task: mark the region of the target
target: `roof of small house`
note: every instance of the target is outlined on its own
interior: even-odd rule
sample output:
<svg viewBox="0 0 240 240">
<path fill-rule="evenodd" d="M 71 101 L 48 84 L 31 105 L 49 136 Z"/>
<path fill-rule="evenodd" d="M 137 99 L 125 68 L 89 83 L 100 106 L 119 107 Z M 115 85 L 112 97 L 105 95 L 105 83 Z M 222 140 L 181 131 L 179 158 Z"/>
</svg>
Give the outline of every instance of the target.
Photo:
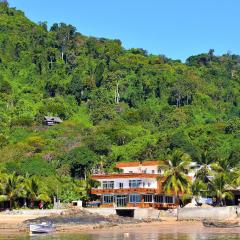
<svg viewBox="0 0 240 240">
<path fill-rule="evenodd" d="M 60 117 L 59 117 L 45 116 L 44 119 L 46 121 L 51 121 L 59 123 L 63 122 Z"/>
<path fill-rule="evenodd" d="M 240 191 L 240 186 L 235 186 L 237 187 L 228 187 L 228 189 L 226 190 L 233 191 Z"/>
</svg>

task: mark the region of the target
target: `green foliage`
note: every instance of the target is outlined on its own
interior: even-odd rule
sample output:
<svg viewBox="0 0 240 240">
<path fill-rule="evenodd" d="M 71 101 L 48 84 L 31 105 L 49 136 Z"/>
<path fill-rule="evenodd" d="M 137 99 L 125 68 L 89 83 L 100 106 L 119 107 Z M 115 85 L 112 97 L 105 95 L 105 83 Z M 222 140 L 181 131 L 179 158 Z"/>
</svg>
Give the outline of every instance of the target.
<svg viewBox="0 0 240 240">
<path fill-rule="evenodd" d="M 69 164 L 71 172 L 71 175 L 74 177 L 79 177 L 83 178 L 87 176 L 93 167 L 97 160 L 97 157 L 95 153 L 86 147 L 77 147 L 79 148 L 75 148 L 64 155 L 60 158 L 60 162 L 65 164 Z"/>
<path fill-rule="evenodd" d="M 14 202 L 18 197 L 24 197 L 25 192 L 24 187 L 24 178 L 20 176 L 17 176 L 15 172 L 11 174 L 10 175 L 2 174 L 1 179 L 2 190 L 2 194 L 0 197 L 1 200 L 9 200 L 10 204 L 10 209 L 12 209 Z"/>
<path fill-rule="evenodd" d="M 36 176 L 49 180 L 48 195 L 56 194 L 56 185 L 65 185 L 62 197 L 66 201 L 75 198 L 77 194 L 86 197 L 84 191 L 71 178 L 86 178 L 87 182 L 93 167 L 101 164 L 110 172 L 116 162 L 121 161 L 156 159 L 174 159 L 176 150 L 188 155 L 201 166 L 197 173 L 198 183 L 196 189 L 205 184 L 204 189 L 211 189 L 206 177 L 216 163 L 232 169 L 239 179 L 239 168 L 235 164 L 240 161 L 240 126 L 239 122 L 240 112 L 240 56 L 233 54 L 215 55 L 212 48 L 209 52 L 189 57 L 185 64 L 160 55 L 150 55 L 145 50 L 136 48 L 127 50 L 122 47 L 120 40 L 101 39 L 84 36 L 76 31 L 75 27 L 64 23 L 54 24 L 48 32 L 46 23 L 35 24 L 25 17 L 23 12 L 9 7 L 7 3 L 1 1 L 0 9 L 0 167 L 5 167 L 10 172 L 14 171 L 18 174 Z M 63 119 L 63 123 L 51 127 L 43 126 L 43 116 L 57 116 Z M 187 184 L 182 176 L 180 185 L 173 178 L 168 186 L 184 190 Z M 65 184 L 58 179 L 59 175 L 71 179 Z"/>
<path fill-rule="evenodd" d="M 62 180 L 62 184 L 60 188 L 59 198 L 60 198 L 62 202 L 68 203 L 74 201 L 74 200 L 78 200 L 80 199 L 85 200 L 87 199 L 86 182 L 83 180 L 74 180 L 73 182 L 71 178 L 65 178 Z"/>
<path fill-rule="evenodd" d="M 175 150 L 172 154 L 168 159 L 164 161 L 160 161 L 159 167 L 164 171 L 164 176 L 165 178 L 163 184 L 163 189 L 168 193 L 172 193 L 172 192 L 179 196 L 179 194 L 185 195 L 189 195 L 190 193 L 191 181 L 187 175 L 188 172 L 190 167 L 189 165 L 191 161 L 191 159 L 189 155 L 179 150 Z"/>
<path fill-rule="evenodd" d="M 10 162 L 6 163 L 6 170 L 9 172 L 15 172 L 20 175 L 39 176 L 51 176 L 55 174 L 55 171 L 52 165 L 45 160 L 35 157 L 31 158 L 27 158 L 23 160 L 15 162 Z"/>
<path fill-rule="evenodd" d="M 233 193 L 229 191 L 229 189 L 231 186 L 231 182 L 230 175 L 226 173 L 220 173 L 216 175 L 215 175 L 211 184 L 212 186 L 212 192 L 213 196 L 216 196 L 217 201 L 217 205 L 226 205 L 225 200 L 226 199 L 233 199 L 234 197 Z"/>
<path fill-rule="evenodd" d="M 225 132 L 228 134 L 237 134 L 239 137 L 240 131 L 240 119 L 238 118 L 234 118 L 236 119 L 232 119 L 227 122 L 227 127 L 226 125 Z"/>
<path fill-rule="evenodd" d="M 33 176 L 33 177 L 25 179 L 24 186 L 26 193 L 25 197 L 26 196 L 29 200 L 30 199 L 32 205 L 34 202 L 34 201 L 38 200 L 46 202 L 51 202 L 51 200 L 46 191 L 47 187 L 41 181 L 39 177 Z"/>
</svg>

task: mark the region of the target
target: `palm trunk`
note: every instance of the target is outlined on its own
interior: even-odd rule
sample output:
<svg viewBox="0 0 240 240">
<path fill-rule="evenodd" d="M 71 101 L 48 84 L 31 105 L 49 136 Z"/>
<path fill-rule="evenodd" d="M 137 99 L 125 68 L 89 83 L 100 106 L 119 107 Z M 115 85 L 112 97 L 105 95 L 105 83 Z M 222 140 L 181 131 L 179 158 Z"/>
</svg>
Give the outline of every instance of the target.
<svg viewBox="0 0 240 240">
<path fill-rule="evenodd" d="M 34 208 L 34 204 L 35 200 L 32 198 L 30 203 L 30 207 L 33 208 Z"/>
<path fill-rule="evenodd" d="M 27 207 L 27 201 L 25 197 L 24 200 L 24 208 Z"/>
<path fill-rule="evenodd" d="M 178 191 L 177 194 L 177 199 L 176 197 L 177 203 L 179 206 L 180 208 L 180 199 Z"/>
<path fill-rule="evenodd" d="M 10 207 L 9 205 L 10 209 L 11 210 L 12 210 L 13 204 L 13 199 L 11 198 L 9 199 Z"/>
</svg>

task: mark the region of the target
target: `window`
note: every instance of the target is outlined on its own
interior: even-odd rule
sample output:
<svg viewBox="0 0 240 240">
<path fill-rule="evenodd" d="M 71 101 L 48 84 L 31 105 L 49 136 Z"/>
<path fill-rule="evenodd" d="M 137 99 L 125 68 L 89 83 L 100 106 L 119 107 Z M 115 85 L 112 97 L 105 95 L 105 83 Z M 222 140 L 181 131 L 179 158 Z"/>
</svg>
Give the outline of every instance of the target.
<svg viewBox="0 0 240 240">
<path fill-rule="evenodd" d="M 153 195 L 144 195 L 144 202 L 147 203 L 152 202 L 153 198 Z"/>
<path fill-rule="evenodd" d="M 137 194 L 130 194 L 129 197 L 129 202 L 132 203 L 137 203 L 141 202 L 141 195 Z"/>
<path fill-rule="evenodd" d="M 150 181 L 149 183 L 148 181 L 148 187 L 152 186 L 151 185 Z"/>
<path fill-rule="evenodd" d="M 123 183 L 121 181 L 119 184 L 119 189 L 123 189 Z"/>
<path fill-rule="evenodd" d="M 102 185 L 103 187 L 103 189 L 114 189 L 114 181 L 103 181 Z"/>
<path fill-rule="evenodd" d="M 133 171 L 129 171 L 129 173 L 133 173 Z"/>
<path fill-rule="evenodd" d="M 113 203 L 114 202 L 114 198 L 113 195 L 103 195 L 103 203 Z"/>
<path fill-rule="evenodd" d="M 155 172 L 155 170 L 152 170 L 152 174 L 156 173 Z"/>
<path fill-rule="evenodd" d="M 154 199 L 156 203 L 164 203 L 164 197 L 161 195 L 155 195 Z"/>
<path fill-rule="evenodd" d="M 173 198 L 172 196 L 166 196 L 165 198 L 165 202 L 168 203 L 174 203 Z"/>
<path fill-rule="evenodd" d="M 142 184 L 142 180 L 129 180 L 129 187 L 132 188 L 139 188 Z"/>
</svg>

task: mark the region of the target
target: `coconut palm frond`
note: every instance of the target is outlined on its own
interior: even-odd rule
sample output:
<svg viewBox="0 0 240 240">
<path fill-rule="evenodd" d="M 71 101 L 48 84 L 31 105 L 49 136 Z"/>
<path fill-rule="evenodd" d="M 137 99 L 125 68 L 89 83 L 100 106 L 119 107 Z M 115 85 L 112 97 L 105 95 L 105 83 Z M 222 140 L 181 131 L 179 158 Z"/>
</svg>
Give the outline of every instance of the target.
<svg viewBox="0 0 240 240">
<path fill-rule="evenodd" d="M 233 200 L 231 199 L 234 199 L 234 194 L 232 192 L 228 191 L 224 192 L 222 195 L 223 199 L 227 199 L 226 198 Z"/>
<path fill-rule="evenodd" d="M 51 202 L 51 199 L 47 193 L 41 193 L 37 198 L 37 200 L 41 200 L 45 202 Z"/>
</svg>

